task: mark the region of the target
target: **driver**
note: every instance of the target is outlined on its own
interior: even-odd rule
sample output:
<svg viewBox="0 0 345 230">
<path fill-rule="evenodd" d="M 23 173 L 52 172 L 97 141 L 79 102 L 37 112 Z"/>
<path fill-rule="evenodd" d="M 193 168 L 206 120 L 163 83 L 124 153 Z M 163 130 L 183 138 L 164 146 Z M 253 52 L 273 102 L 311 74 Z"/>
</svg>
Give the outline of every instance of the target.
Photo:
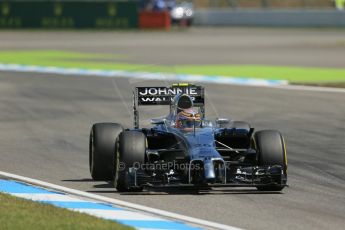
<svg viewBox="0 0 345 230">
<path fill-rule="evenodd" d="M 195 127 L 200 127 L 201 125 L 201 118 L 200 114 L 194 111 L 192 110 L 194 109 L 185 109 L 178 113 L 176 117 L 176 128 L 180 128 L 186 130 L 186 131 L 191 130 Z"/>
</svg>

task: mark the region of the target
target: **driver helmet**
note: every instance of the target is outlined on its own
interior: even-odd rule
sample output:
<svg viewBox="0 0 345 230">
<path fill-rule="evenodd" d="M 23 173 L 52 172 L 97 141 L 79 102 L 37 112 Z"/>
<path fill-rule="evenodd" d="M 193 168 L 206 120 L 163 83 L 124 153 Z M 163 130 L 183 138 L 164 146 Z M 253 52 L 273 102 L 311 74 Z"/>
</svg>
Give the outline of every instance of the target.
<svg viewBox="0 0 345 230">
<path fill-rule="evenodd" d="M 201 118 L 200 114 L 194 111 L 192 110 L 194 109 L 186 109 L 179 112 L 176 117 L 176 128 L 189 129 L 194 127 L 195 124 L 195 127 L 200 127 L 201 125 Z"/>
</svg>

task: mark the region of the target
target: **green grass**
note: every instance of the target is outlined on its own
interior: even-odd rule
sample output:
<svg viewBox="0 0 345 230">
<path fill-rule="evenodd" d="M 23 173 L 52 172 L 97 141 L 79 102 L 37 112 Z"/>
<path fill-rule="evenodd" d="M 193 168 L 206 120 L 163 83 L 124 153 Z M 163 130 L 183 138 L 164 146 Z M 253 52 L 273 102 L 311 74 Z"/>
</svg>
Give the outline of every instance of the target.
<svg viewBox="0 0 345 230">
<path fill-rule="evenodd" d="M 244 76 L 254 78 L 268 79 L 283 80 L 287 80 L 291 82 L 340 82 L 345 81 L 345 69 L 337 69 L 297 67 L 285 67 L 269 66 L 247 65 L 236 65 L 232 66 L 220 65 L 217 66 L 212 65 L 208 66 L 191 66 L 179 67 L 178 72 L 184 73 L 195 74 L 215 75 L 228 76 Z"/>
<path fill-rule="evenodd" d="M 99 219 L 95 217 L 67 210 L 67 209 L 58 208 L 51 205 L 39 203 L 18 198 L 0 193 L 0 229 L 3 230 L 11 229 L 22 230 L 20 229 L 30 230 L 43 229 L 47 230 L 54 229 L 52 230 L 79 229 L 84 230 L 106 229 L 129 230 L 134 229 L 120 224 L 113 221 Z"/>
<path fill-rule="evenodd" d="M 35 50 L 31 51 L 0 51 L 0 63 L 6 63 L 30 65 L 50 66 L 72 68 L 98 69 L 109 70 L 143 71 L 148 72 L 176 73 L 183 74 L 217 75 L 247 78 L 272 79 L 279 80 L 287 80 L 292 83 L 341 83 L 345 82 L 345 68 L 335 69 L 337 68 L 323 68 L 301 67 L 273 66 L 251 65 L 177 65 L 171 66 L 134 64 L 126 62 L 126 58 L 120 56 L 105 54 L 99 54 L 81 53 L 60 51 L 48 50 Z"/>
</svg>

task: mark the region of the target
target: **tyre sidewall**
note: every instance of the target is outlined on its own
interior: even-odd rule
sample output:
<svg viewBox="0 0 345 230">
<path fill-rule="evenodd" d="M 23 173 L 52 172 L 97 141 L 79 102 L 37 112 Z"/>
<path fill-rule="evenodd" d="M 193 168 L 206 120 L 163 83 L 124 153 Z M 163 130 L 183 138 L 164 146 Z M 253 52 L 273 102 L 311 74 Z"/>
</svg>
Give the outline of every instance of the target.
<svg viewBox="0 0 345 230">
<path fill-rule="evenodd" d="M 114 178 L 114 184 L 119 192 L 127 191 L 131 191 L 130 185 L 128 179 L 129 181 L 129 169 L 134 167 L 138 168 L 137 167 L 145 163 L 146 147 L 146 136 L 142 132 L 138 131 L 124 131 L 119 135 L 118 146 L 118 153 L 119 165 L 121 165 L 121 168 L 118 167 L 117 177 Z"/>
<path fill-rule="evenodd" d="M 280 132 L 273 130 L 266 130 L 260 131 L 255 133 L 254 138 L 255 147 L 257 152 L 257 162 L 259 166 L 271 166 L 278 165 L 282 166 L 286 184 L 287 172 L 287 167 L 286 152 L 284 139 Z M 269 185 L 265 186 L 256 187 L 260 191 L 280 191 L 285 187 L 282 185 Z"/>
<path fill-rule="evenodd" d="M 96 180 L 112 180 L 115 174 L 116 163 L 116 159 L 115 155 L 116 151 L 116 140 L 123 129 L 121 125 L 114 123 L 98 123 L 93 125 L 90 135 L 90 154 L 89 158 L 90 170 L 91 176 Z"/>
</svg>

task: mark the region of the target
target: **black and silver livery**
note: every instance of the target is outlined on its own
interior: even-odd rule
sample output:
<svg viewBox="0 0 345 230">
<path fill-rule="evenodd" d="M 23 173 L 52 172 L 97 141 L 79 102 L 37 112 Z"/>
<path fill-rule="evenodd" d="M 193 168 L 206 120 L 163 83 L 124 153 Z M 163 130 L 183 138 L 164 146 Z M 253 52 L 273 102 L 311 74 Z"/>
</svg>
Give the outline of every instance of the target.
<svg viewBox="0 0 345 230">
<path fill-rule="evenodd" d="M 98 123 L 93 125 L 90 133 L 89 158 L 89 163 L 91 175 L 94 180 L 113 181 L 117 191 L 140 191 L 145 188 L 188 187 L 198 188 L 221 187 L 255 187 L 259 190 L 266 191 L 281 191 L 287 184 L 287 160 L 285 142 L 280 132 L 273 130 L 256 131 L 246 122 L 219 118 L 213 121 L 207 120 L 205 116 L 205 96 L 203 87 L 191 84 L 175 84 L 170 87 L 137 87 L 133 93 L 133 109 L 134 115 L 133 128 L 124 130 L 119 123 Z M 139 106 L 167 105 L 171 109 L 167 117 L 151 120 L 152 128 L 139 128 Z M 176 126 L 176 117 L 180 110 L 192 108 L 200 115 L 201 122 L 195 123 L 192 128 L 185 129 Z"/>
</svg>

